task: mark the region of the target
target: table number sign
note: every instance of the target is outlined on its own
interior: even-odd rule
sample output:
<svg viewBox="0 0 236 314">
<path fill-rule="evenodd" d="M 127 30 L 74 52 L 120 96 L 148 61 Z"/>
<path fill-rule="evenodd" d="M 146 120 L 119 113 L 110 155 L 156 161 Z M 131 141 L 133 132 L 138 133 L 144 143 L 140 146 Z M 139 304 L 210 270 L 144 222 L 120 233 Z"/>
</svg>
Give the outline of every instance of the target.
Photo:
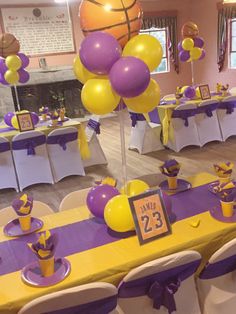
<svg viewBox="0 0 236 314">
<path fill-rule="evenodd" d="M 136 231 L 139 239 L 140 245 L 160 237 L 167 235 L 171 233 L 171 229 L 170 225 L 164 204 L 162 199 L 162 195 L 160 190 L 156 190 L 152 191 L 149 191 L 133 197 L 130 197 L 129 200 L 130 205 L 136 228 Z"/>
<path fill-rule="evenodd" d="M 211 98 L 210 90 L 208 85 L 207 84 L 205 85 L 200 85 L 199 87 L 201 98 L 202 100 L 206 100 Z"/>
<path fill-rule="evenodd" d="M 22 132 L 27 131 L 34 130 L 34 126 L 31 115 L 30 113 L 21 113 L 16 115 L 17 117 L 19 127 L 19 131 Z"/>
</svg>

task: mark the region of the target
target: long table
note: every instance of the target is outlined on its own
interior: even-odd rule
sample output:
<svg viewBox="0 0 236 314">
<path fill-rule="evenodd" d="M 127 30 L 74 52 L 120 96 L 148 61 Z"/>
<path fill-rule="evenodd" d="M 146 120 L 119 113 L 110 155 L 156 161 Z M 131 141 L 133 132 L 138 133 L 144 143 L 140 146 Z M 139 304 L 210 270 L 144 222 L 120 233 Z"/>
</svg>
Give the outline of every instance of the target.
<svg viewBox="0 0 236 314">
<path fill-rule="evenodd" d="M 138 238 L 134 235 L 123 239 L 108 233 L 106 225 L 99 222 L 91 216 L 86 206 L 57 213 L 43 217 L 44 225 L 43 230 L 50 229 L 52 233 L 58 233 L 59 239 L 59 244 L 55 255 L 59 257 L 65 256 L 70 262 L 72 267 L 71 274 L 63 281 L 57 285 L 45 288 L 36 288 L 24 284 L 21 279 L 21 268 L 36 259 L 26 244 L 36 240 L 35 234 L 15 239 L 7 238 L 3 233 L 3 228 L 0 229 L 0 254 L 1 258 L 0 269 L 0 313 L 9 314 L 15 314 L 26 303 L 40 296 L 60 290 L 95 281 L 105 281 L 117 285 L 120 281 L 131 269 L 144 263 L 169 254 L 189 249 L 196 250 L 202 254 L 204 264 L 210 256 L 214 252 L 225 243 L 236 236 L 236 223 L 223 223 L 211 217 L 209 209 L 219 204 L 219 200 L 208 190 L 208 184 L 216 180 L 216 177 L 207 173 L 201 173 L 188 179 L 192 183 L 193 189 L 172 196 L 172 208 L 178 220 L 172 225 L 172 234 L 141 246 L 139 245 Z M 197 228 L 192 226 L 199 219 L 200 223 Z"/>
</svg>

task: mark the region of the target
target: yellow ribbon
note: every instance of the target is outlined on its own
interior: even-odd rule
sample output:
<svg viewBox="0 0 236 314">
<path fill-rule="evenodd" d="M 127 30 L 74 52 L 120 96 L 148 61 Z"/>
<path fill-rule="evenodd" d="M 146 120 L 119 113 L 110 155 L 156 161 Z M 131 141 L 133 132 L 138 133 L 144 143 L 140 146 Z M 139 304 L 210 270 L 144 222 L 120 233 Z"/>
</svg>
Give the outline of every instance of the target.
<svg viewBox="0 0 236 314">
<path fill-rule="evenodd" d="M 78 141 L 80 153 L 83 160 L 88 159 L 92 156 L 91 155 L 88 144 L 87 139 L 83 126 L 80 124 L 78 132 Z"/>
</svg>

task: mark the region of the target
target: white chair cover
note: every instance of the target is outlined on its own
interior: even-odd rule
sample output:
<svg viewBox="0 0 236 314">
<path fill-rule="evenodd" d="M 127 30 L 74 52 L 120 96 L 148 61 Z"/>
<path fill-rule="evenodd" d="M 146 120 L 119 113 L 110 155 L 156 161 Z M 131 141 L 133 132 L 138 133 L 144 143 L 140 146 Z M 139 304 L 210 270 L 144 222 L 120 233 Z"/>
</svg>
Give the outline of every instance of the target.
<svg viewBox="0 0 236 314">
<path fill-rule="evenodd" d="M 232 87 L 229 91 L 230 94 L 235 95 L 236 95 L 236 87 Z"/>
<path fill-rule="evenodd" d="M 236 135 L 236 122 L 235 124 L 236 118 L 236 108 L 234 108 L 232 112 L 228 113 L 230 112 L 227 113 L 227 109 L 217 109 L 217 114 L 221 131 L 223 141 L 224 141 L 228 138 L 233 135 Z M 236 103 L 236 96 L 229 96 L 224 99 L 220 105 L 220 106 L 224 104 L 231 103 L 231 102 Z"/>
<path fill-rule="evenodd" d="M 86 188 L 88 189 L 84 189 L 72 192 L 65 196 L 61 202 L 59 207 L 59 211 L 62 211 L 71 209 L 76 208 L 82 206 L 86 206 L 86 203 L 87 195 L 91 188 Z"/>
<path fill-rule="evenodd" d="M 56 182 L 60 181 L 63 178 L 72 175 L 79 175 L 84 176 L 85 174 L 79 150 L 78 141 L 78 130 L 73 127 L 68 127 L 66 128 L 62 128 L 51 131 L 48 135 L 47 143 L 47 147 L 50 161 L 54 180 Z"/>
<path fill-rule="evenodd" d="M 197 283 L 200 303 L 203 314 L 220 314 L 224 313 L 231 314 L 236 314 L 236 245 L 236 239 L 229 242 L 212 255 L 207 264 L 203 270 L 200 274 Z"/>
<path fill-rule="evenodd" d="M 201 113 L 196 114 L 195 117 L 196 124 L 200 142 L 201 146 L 203 146 L 207 143 L 213 141 L 222 141 L 222 137 L 220 128 L 218 120 L 216 108 L 215 108 L 219 103 L 218 101 L 214 100 L 206 100 L 199 104 L 198 109 L 201 109 Z"/>
<path fill-rule="evenodd" d="M 183 148 L 187 146 L 192 145 L 201 146 L 197 130 L 197 128 L 194 116 L 190 116 L 187 118 L 187 122 L 181 118 L 171 118 L 171 126 L 169 126 L 173 128 L 174 136 L 174 137 L 173 141 L 168 140 L 167 147 L 168 147 L 176 152 L 178 152 Z M 177 106 L 174 111 L 187 110 L 192 110 L 197 108 L 198 107 L 194 104 L 184 104 Z M 188 124 L 187 126 L 185 125 Z"/>
<path fill-rule="evenodd" d="M 96 283 L 91 283 L 49 294 L 38 298 L 30 302 L 23 307 L 17 314 L 40 314 L 45 313 L 49 314 L 51 313 L 55 314 L 72 313 L 76 314 L 95 313 L 99 314 L 110 313 L 114 314 L 119 312 L 116 311 L 117 297 L 117 288 L 109 283 L 98 282 Z"/>
<path fill-rule="evenodd" d="M 13 188 L 17 191 L 19 191 L 18 186 L 16 174 L 12 156 L 12 154 L 9 141 L 5 138 L 4 137 L 0 137 L 0 177 L 1 175 L 0 184 L 0 189 L 9 188 Z"/>
<path fill-rule="evenodd" d="M 122 311 L 127 314 L 151 314 L 157 313 L 159 314 L 174 313 L 173 309 L 168 312 L 167 307 L 162 304 L 169 300 L 171 304 L 169 289 L 174 289 L 173 284 L 178 278 L 180 286 L 174 292 L 174 300 L 176 308 L 176 313 L 183 314 L 201 314 L 198 301 L 194 278 L 194 273 L 200 263 L 201 259 L 200 254 L 194 251 L 186 251 L 174 254 L 173 254 L 139 266 L 128 273 L 118 287 L 118 304 Z M 144 294 L 152 294 L 152 289 L 158 289 L 154 293 L 153 297 Z M 159 303 L 160 309 L 153 308 Z"/>
<path fill-rule="evenodd" d="M 22 191 L 24 188 L 33 184 L 42 183 L 48 183 L 53 184 L 53 179 L 49 161 L 47 152 L 46 147 L 46 137 L 42 132 L 38 131 L 29 131 L 16 135 L 12 140 L 12 150 L 17 174 L 18 178 L 20 191 Z M 37 139 L 44 139 L 41 141 L 43 144 L 37 146 Z M 18 149 L 13 148 L 18 146 Z M 19 149 L 20 146 L 23 149 Z"/>
</svg>

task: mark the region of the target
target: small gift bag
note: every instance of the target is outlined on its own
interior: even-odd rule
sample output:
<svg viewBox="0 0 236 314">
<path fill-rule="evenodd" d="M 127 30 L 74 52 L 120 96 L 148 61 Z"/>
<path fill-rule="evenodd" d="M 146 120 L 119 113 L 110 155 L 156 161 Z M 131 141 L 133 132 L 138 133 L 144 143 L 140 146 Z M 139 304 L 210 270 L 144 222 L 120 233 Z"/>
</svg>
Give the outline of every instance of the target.
<svg viewBox="0 0 236 314">
<path fill-rule="evenodd" d="M 213 166 L 217 176 L 220 184 L 225 183 L 229 183 L 231 181 L 231 177 L 234 165 L 234 164 L 230 162 L 225 162 L 227 163 L 214 164 Z"/>
<path fill-rule="evenodd" d="M 59 109 L 59 115 L 60 121 L 64 121 L 65 117 L 65 108 L 63 107 Z"/>
<path fill-rule="evenodd" d="M 218 196 L 220 199 L 222 214 L 225 217 L 232 217 L 234 213 L 234 201 L 236 198 L 236 187 L 234 183 L 232 182 L 228 182 L 230 183 L 222 183 L 214 187 L 214 191 Z"/>
<path fill-rule="evenodd" d="M 18 199 L 13 200 L 12 205 L 13 208 L 17 214 L 19 219 L 20 226 L 22 230 L 22 231 L 26 231 L 30 230 L 31 226 L 31 213 L 33 206 L 33 198 L 29 196 L 26 194 L 24 194 Z"/>
<path fill-rule="evenodd" d="M 164 174 L 167 178 L 169 189 L 177 189 L 178 183 L 177 178 L 180 168 L 180 164 L 174 159 L 169 159 L 171 160 L 167 160 L 163 165 L 159 167 L 162 174 Z"/>
<path fill-rule="evenodd" d="M 49 108 L 47 107 L 42 106 L 39 110 L 40 113 L 42 117 L 42 120 L 45 121 L 47 120 L 47 116 L 49 112 Z"/>
</svg>

